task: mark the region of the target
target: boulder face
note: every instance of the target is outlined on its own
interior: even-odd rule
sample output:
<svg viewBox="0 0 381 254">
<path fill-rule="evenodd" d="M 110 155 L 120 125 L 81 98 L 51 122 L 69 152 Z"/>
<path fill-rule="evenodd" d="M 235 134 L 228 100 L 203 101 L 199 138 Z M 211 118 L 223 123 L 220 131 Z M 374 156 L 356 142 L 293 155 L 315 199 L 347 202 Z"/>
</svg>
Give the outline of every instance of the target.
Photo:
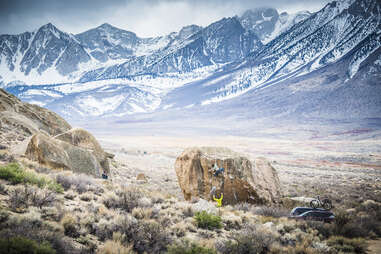
<svg viewBox="0 0 381 254">
<path fill-rule="evenodd" d="M 85 130 L 80 128 L 74 128 L 55 137 L 55 138 L 68 143 L 74 146 L 80 147 L 92 152 L 95 156 L 100 164 L 103 170 L 108 173 L 110 170 L 108 159 L 110 156 L 110 154 L 105 152 L 92 134 Z"/>
<path fill-rule="evenodd" d="M 278 176 L 275 170 L 265 158 L 257 158 L 253 163 L 245 157 L 226 148 L 206 147 L 202 148 L 188 148 L 176 159 L 175 168 L 179 184 L 184 196 L 185 200 L 190 200 L 194 197 L 200 197 L 207 200 L 212 200 L 212 194 L 214 190 L 218 198 L 223 192 L 223 204 L 234 204 L 244 202 L 257 204 L 276 203 L 280 197 L 280 185 Z M 216 163 L 219 168 L 224 168 L 224 171 L 216 176 L 213 170 L 213 165 Z"/>
<path fill-rule="evenodd" d="M 84 148 L 50 137 L 40 133 L 33 136 L 28 145 L 25 154 L 29 159 L 37 161 L 41 164 L 54 169 L 63 170 L 71 170 L 78 173 L 90 174 L 99 177 L 102 173 L 102 167 L 96 155 Z"/>
</svg>

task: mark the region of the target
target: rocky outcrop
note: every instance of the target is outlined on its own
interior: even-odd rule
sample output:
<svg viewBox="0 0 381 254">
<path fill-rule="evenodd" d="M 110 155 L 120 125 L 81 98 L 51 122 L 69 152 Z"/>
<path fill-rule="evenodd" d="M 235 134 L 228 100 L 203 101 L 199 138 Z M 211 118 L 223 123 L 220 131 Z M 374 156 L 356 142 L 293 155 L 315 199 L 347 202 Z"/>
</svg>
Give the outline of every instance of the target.
<svg viewBox="0 0 381 254">
<path fill-rule="evenodd" d="M 33 136 L 27 147 L 25 155 L 32 160 L 37 161 L 41 164 L 54 169 L 69 170 L 80 173 L 91 174 L 99 177 L 102 173 L 102 167 L 96 155 L 90 151 L 79 146 L 75 146 L 71 144 L 45 135 L 40 133 Z"/>
<path fill-rule="evenodd" d="M 0 88 L 0 143 L 10 146 L 18 143 L 24 140 L 31 135 L 41 132 L 53 136 L 62 133 L 71 129 L 71 126 L 62 118 L 53 112 L 36 105 L 25 103 L 21 101 L 13 95 Z"/>
<path fill-rule="evenodd" d="M 109 172 L 110 170 L 108 159 L 112 157 L 112 154 L 106 153 L 92 134 L 85 130 L 80 128 L 74 128 L 70 130 L 55 137 L 60 140 L 68 143 L 74 146 L 80 147 L 92 152 L 97 159 L 101 166 L 104 171 Z"/>
<path fill-rule="evenodd" d="M 233 204 L 241 202 L 256 203 L 256 204 L 273 203 L 277 202 L 280 197 L 280 185 L 278 176 L 275 170 L 265 158 L 258 158 L 253 162 L 237 153 L 225 148 L 205 147 L 201 148 L 191 148 L 187 149 L 176 159 L 175 168 L 180 187 L 186 200 L 190 200 L 194 197 L 200 197 L 210 201 L 212 197 L 211 193 L 215 192 L 218 197 L 222 192 L 224 196 L 223 199 L 223 204 Z M 223 167 L 224 171 L 217 175 L 214 175 L 213 166 L 216 162 L 219 168 Z"/>
<path fill-rule="evenodd" d="M 53 112 L 38 106 L 22 102 L 18 98 L 2 89 L 0 89 L 0 143 L 11 150 L 13 154 L 23 155 L 25 154 L 28 158 L 53 169 L 72 170 L 72 171 L 100 176 L 103 171 L 110 172 L 110 168 L 108 159 L 114 156 L 105 152 L 93 135 L 85 130 L 77 128 L 73 128 L 62 118 Z"/>
</svg>

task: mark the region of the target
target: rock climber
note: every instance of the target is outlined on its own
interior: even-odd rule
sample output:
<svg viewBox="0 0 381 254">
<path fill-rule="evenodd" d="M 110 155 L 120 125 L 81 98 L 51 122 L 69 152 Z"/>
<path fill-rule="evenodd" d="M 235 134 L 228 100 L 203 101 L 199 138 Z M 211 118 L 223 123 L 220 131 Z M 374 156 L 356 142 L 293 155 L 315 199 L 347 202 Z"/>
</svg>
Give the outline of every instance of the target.
<svg viewBox="0 0 381 254">
<path fill-rule="evenodd" d="M 214 176 L 218 176 L 220 173 L 224 172 L 224 168 L 218 168 L 216 171 L 215 169 Z"/>
<path fill-rule="evenodd" d="M 223 194 L 222 192 L 221 195 L 219 199 L 216 198 L 214 194 L 213 197 L 214 201 L 218 202 L 217 203 L 217 207 L 221 207 L 222 206 Z"/>
<path fill-rule="evenodd" d="M 213 174 L 214 176 L 218 176 L 220 173 L 224 172 L 224 168 L 219 168 L 216 162 L 212 167 L 212 172 L 214 172 Z"/>
</svg>

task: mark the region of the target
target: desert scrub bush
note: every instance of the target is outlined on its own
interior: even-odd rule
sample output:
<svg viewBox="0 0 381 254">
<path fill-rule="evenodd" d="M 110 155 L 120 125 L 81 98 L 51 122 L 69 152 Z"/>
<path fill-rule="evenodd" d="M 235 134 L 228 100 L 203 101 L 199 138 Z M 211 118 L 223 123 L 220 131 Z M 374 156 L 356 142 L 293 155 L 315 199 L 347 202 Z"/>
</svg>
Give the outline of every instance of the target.
<svg viewBox="0 0 381 254">
<path fill-rule="evenodd" d="M 343 236 L 349 238 L 353 238 L 375 236 L 381 236 L 381 224 L 376 218 L 374 214 L 370 215 L 364 214 L 366 215 L 358 215 L 354 216 L 347 213 L 343 211 L 336 212 L 335 220 L 332 226 L 332 235 L 336 235 Z"/>
<path fill-rule="evenodd" d="M 183 216 L 186 217 L 193 217 L 195 212 L 194 211 L 192 207 L 192 206 L 189 205 L 187 206 L 183 209 Z"/>
<path fill-rule="evenodd" d="M 251 205 L 245 202 L 243 203 L 241 203 L 234 205 L 234 209 L 236 210 L 240 210 L 246 212 L 247 212 L 251 209 Z"/>
<path fill-rule="evenodd" d="M 255 207 L 252 209 L 252 213 L 254 214 L 263 216 L 268 217 L 278 218 L 283 217 L 288 215 L 289 211 L 283 208 L 277 207 L 271 207 L 264 206 L 260 207 Z"/>
<path fill-rule="evenodd" d="M 49 243 L 44 243 L 40 244 L 33 240 L 23 237 L 10 237 L 12 238 L 4 239 L 0 239 L 0 253 L 21 254 L 55 254 L 56 252 L 50 245 Z"/>
<path fill-rule="evenodd" d="M 79 236 L 79 229 L 76 217 L 72 216 L 74 215 L 67 214 L 61 219 L 61 223 L 64 228 L 64 234 L 67 236 L 75 238 Z"/>
<path fill-rule="evenodd" d="M 7 190 L 4 184 L 0 183 L 0 194 L 4 194 L 2 195 L 7 194 Z"/>
<path fill-rule="evenodd" d="M 131 212 L 134 208 L 139 206 L 139 202 L 142 197 L 144 196 L 142 192 L 137 188 L 123 188 L 114 193 L 110 194 L 105 197 L 104 196 L 103 202 L 106 207 L 110 209 L 111 208 L 115 209 L 118 208 L 123 210 L 127 212 Z"/>
<path fill-rule="evenodd" d="M 9 216 L 9 213 L 6 211 L 0 208 L 0 225 L 8 220 Z"/>
<path fill-rule="evenodd" d="M 233 240 L 221 241 L 216 242 L 216 248 L 220 253 L 225 254 L 229 254 L 252 253 L 261 254 L 268 253 L 270 249 L 271 244 L 275 241 L 275 237 L 271 234 L 264 231 L 258 230 L 256 226 L 252 225 L 246 224 L 242 230 L 234 232 L 229 237 Z"/>
<path fill-rule="evenodd" d="M 338 252 L 341 253 L 357 253 L 361 254 L 362 253 L 366 253 L 367 249 L 367 245 L 365 240 L 361 238 L 350 239 L 340 236 L 334 236 L 332 237 L 327 240 L 328 247 L 329 246 L 334 249 Z"/>
<path fill-rule="evenodd" d="M 8 181 L 12 183 L 12 184 L 27 183 L 34 185 L 36 185 L 41 188 L 46 187 L 58 193 L 63 193 L 63 189 L 61 185 L 54 181 L 43 176 L 41 176 L 31 171 L 27 171 L 21 168 L 20 164 L 15 163 L 11 163 L 5 166 L 0 166 L 0 178 Z"/>
<path fill-rule="evenodd" d="M 198 245 L 197 243 L 191 242 L 187 240 L 180 241 L 182 242 L 171 244 L 173 245 L 168 246 L 168 250 L 167 253 L 170 254 L 216 254 L 216 250 L 212 249 Z"/>
<path fill-rule="evenodd" d="M 153 213 L 151 212 L 153 211 L 152 208 L 147 208 L 135 207 L 132 211 L 131 213 L 133 217 L 135 217 L 137 219 L 149 219 L 151 218 Z"/>
<path fill-rule="evenodd" d="M 169 243 L 171 239 L 169 233 L 164 229 L 163 229 L 161 225 L 154 221 L 144 221 L 140 223 L 140 225 L 137 231 L 135 231 L 134 235 L 130 236 L 133 242 L 134 248 L 138 253 L 145 253 L 143 252 L 152 253 L 160 253 L 166 250 Z"/>
<path fill-rule="evenodd" d="M 196 220 L 197 226 L 197 227 L 205 229 L 213 230 L 214 229 L 220 229 L 222 226 L 222 220 L 220 216 L 217 216 L 206 212 L 206 211 L 202 211 L 200 212 L 196 212 L 194 219 Z"/>
<path fill-rule="evenodd" d="M 26 184 L 23 186 L 19 186 L 10 191 L 9 198 L 10 208 L 14 210 L 21 210 L 27 208 L 32 205 L 41 208 L 47 206 L 52 206 L 57 200 L 56 193 L 48 189 L 40 189 Z"/>
<path fill-rule="evenodd" d="M 91 201 L 93 198 L 93 194 L 88 192 L 84 193 L 79 197 L 80 199 L 81 200 L 87 202 Z"/>
<path fill-rule="evenodd" d="M 103 246 L 101 247 L 97 253 L 98 254 L 131 254 L 136 253 L 133 251 L 133 247 L 131 245 L 127 246 L 122 245 L 120 242 L 112 240 L 107 240 Z"/>
<path fill-rule="evenodd" d="M 63 234 L 62 232 L 48 223 L 44 223 L 39 217 L 38 214 L 32 213 L 21 215 L 10 215 L 6 222 L 1 223 L 0 230 L 0 239 L 6 239 L 14 237 L 24 237 L 35 241 L 40 244 L 45 243 L 49 243 L 52 248 L 58 253 L 64 253 L 62 254 L 71 253 L 80 253 L 72 244 Z"/>
<path fill-rule="evenodd" d="M 124 236 L 123 240 L 123 244 L 131 244 L 134 246 L 134 250 L 140 253 L 160 253 L 166 251 L 167 247 L 171 240 L 170 234 L 167 232 L 168 231 L 155 221 L 150 220 L 148 221 L 139 221 L 129 215 L 127 215 L 122 217 L 118 224 L 118 231 Z"/>
<path fill-rule="evenodd" d="M 71 188 L 81 194 L 90 191 L 96 193 L 96 194 L 104 192 L 103 188 L 90 176 L 83 174 L 78 174 L 80 175 L 74 174 L 58 174 L 56 177 L 56 181 L 66 190 L 70 189 Z"/>
</svg>

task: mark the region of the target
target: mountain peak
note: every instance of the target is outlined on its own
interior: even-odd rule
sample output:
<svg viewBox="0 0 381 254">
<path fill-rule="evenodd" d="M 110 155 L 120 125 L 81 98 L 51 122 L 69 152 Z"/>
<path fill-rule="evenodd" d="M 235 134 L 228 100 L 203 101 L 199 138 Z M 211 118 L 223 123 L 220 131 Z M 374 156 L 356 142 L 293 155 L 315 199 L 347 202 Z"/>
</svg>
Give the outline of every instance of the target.
<svg viewBox="0 0 381 254">
<path fill-rule="evenodd" d="M 52 29 L 56 30 L 57 28 L 50 22 L 40 27 L 40 29 L 45 30 L 54 30 Z"/>
</svg>

